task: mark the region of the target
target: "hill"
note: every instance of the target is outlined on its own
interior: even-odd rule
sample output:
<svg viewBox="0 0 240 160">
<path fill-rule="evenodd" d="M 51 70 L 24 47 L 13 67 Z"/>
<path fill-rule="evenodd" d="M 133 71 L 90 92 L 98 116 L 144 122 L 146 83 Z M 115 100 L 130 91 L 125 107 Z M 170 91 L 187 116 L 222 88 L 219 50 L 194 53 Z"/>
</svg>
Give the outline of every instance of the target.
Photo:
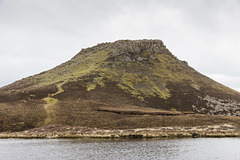
<svg viewBox="0 0 240 160">
<path fill-rule="evenodd" d="M 240 93 L 212 80 L 198 72 L 189 66 L 187 62 L 178 60 L 166 47 L 161 40 L 120 40 L 112 43 L 102 43 L 90 48 L 83 49 L 75 56 L 70 60 L 52 69 L 33 76 L 22 79 L 0 89 L 0 131 L 17 131 L 51 125 L 70 126 L 85 126 L 95 128 L 126 128 L 170 126 L 190 126 L 228 123 L 235 124 L 239 121 L 240 111 Z"/>
</svg>

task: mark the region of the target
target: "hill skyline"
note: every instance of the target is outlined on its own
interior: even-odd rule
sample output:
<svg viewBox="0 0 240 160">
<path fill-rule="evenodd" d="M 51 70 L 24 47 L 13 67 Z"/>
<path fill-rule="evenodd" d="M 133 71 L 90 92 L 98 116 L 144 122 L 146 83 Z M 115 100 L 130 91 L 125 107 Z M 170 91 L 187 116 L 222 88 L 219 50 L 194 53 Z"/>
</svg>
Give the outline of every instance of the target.
<svg viewBox="0 0 240 160">
<path fill-rule="evenodd" d="M 70 60 L 42 73 L 22 79 L 0 89 L 0 122 L 2 123 L 0 131 L 17 130 L 21 130 L 51 125 L 58 125 L 83 126 L 101 128 L 118 128 L 147 127 L 175 125 L 192 126 L 192 125 L 214 123 L 208 120 L 210 118 L 230 121 L 224 116 L 240 116 L 240 93 L 229 88 L 203 75 L 188 65 L 186 61 L 181 61 L 170 52 L 161 40 L 121 40 L 109 43 L 103 43 L 82 50 Z M 220 117 L 209 116 L 201 122 L 195 119 L 200 116 L 197 114 L 216 115 Z M 167 115 L 175 117 L 167 123 L 162 120 Z M 186 115 L 191 117 L 186 119 Z"/>
<path fill-rule="evenodd" d="M 195 69 L 205 75 L 233 89 L 240 91 L 240 70 L 240 63 L 238 62 L 240 49 L 239 45 L 240 39 L 240 33 L 239 29 L 240 21 L 236 21 L 240 12 L 240 2 L 236 0 L 215 2 L 214 0 L 210 2 L 202 0 L 190 1 L 186 3 L 175 0 L 169 1 L 154 1 L 156 0 L 138 2 L 134 1 L 129 2 L 125 0 L 119 1 L 104 0 L 100 2 L 96 0 L 82 2 L 73 0 L 66 2 L 63 0 L 53 1 L 46 1 L 46 3 L 41 3 L 32 0 L 16 1 L 1 0 L 0 3 L 0 41 L 2 45 L 0 47 L 0 86 L 4 86 L 17 80 L 52 68 L 70 59 L 83 48 L 93 46 L 98 43 L 107 42 L 112 42 L 121 39 L 162 39 L 174 54 L 178 58 L 186 61 Z"/>
</svg>

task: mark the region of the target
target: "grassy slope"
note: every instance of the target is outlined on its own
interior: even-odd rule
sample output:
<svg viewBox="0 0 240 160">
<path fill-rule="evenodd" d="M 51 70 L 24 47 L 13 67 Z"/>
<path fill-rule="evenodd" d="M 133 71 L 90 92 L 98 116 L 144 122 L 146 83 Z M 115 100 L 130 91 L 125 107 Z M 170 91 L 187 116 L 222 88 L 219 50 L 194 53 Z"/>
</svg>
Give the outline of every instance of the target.
<svg viewBox="0 0 240 160">
<path fill-rule="evenodd" d="M 224 93 L 223 96 L 231 97 L 239 97 L 238 93 L 202 75 L 191 68 L 184 62 L 180 61 L 175 57 L 170 54 L 157 54 L 156 58 L 143 61 L 124 61 L 124 54 L 117 57 L 111 56 L 115 49 L 106 50 L 104 49 L 95 51 L 87 50 L 77 55 L 73 59 L 50 70 L 31 77 L 23 79 L 1 89 L 0 100 L 0 124 L 1 122 L 0 131 L 9 130 L 21 130 L 50 124 L 67 125 L 75 125 L 104 128 L 122 128 L 145 127 L 167 126 L 172 125 L 189 126 L 213 124 L 224 123 L 235 123 L 240 119 L 238 118 L 209 116 L 205 115 L 172 116 L 168 117 L 156 115 L 140 115 L 118 114 L 109 112 L 97 111 L 102 107 L 118 108 L 122 106 L 126 106 L 130 109 L 136 107 L 144 107 L 145 110 L 150 110 L 149 107 L 169 110 L 174 109 L 186 111 L 191 109 L 186 102 L 176 103 L 176 99 L 180 97 L 187 98 L 195 100 L 196 96 L 191 98 L 193 92 L 197 92 L 204 95 L 205 93 L 214 94 Z M 151 53 L 144 51 L 141 56 L 148 57 Z M 201 93 L 194 88 L 201 88 Z"/>
</svg>

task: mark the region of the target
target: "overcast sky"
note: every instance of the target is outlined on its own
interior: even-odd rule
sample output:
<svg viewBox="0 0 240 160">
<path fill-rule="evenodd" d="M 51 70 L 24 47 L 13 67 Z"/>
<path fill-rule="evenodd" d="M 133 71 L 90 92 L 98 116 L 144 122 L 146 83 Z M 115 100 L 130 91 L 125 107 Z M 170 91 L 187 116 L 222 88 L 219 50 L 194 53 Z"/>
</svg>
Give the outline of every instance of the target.
<svg viewBox="0 0 240 160">
<path fill-rule="evenodd" d="M 200 72 L 240 92 L 240 0 L 0 0 L 0 87 L 25 77 L 36 74 L 54 67 L 70 59 L 83 48 L 90 47 L 98 43 L 115 41 L 121 39 L 161 39 L 170 51 L 181 60 L 185 60 L 194 68 Z"/>
</svg>

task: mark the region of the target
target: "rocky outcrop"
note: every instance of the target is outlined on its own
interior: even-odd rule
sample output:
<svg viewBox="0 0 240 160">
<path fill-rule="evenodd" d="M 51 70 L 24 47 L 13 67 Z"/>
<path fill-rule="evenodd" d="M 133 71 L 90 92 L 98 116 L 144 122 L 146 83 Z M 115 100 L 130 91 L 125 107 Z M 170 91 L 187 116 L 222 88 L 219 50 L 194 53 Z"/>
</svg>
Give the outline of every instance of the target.
<svg viewBox="0 0 240 160">
<path fill-rule="evenodd" d="M 136 41 L 130 40 L 120 40 L 113 43 L 102 43 L 90 48 L 83 49 L 71 60 L 77 59 L 80 55 L 84 54 L 86 56 L 90 55 L 90 54 L 98 52 L 103 50 L 108 51 L 110 51 L 111 57 L 117 57 L 120 55 L 124 55 L 126 56 L 124 61 L 140 61 L 147 60 L 147 57 L 141 57 L 141 53 L 142 54 L 147 52 L 152 54 L 148 55 L 150 59 L 156 59 L 155 55 L 158 54 L 162 54 L 164 53 L 173 56 L 170 51 L 169 51 L 161 40 L 134 40 Z M 129 57 L 134 57 L 133 59 Z"/>
<path fill-rule="evenodd" d="M 214 115 L 218 115 L 235 116 L 240 116 L 240 102 L 234 101 L 236 100 L 228 99 L 221 99 L 207 95 L 208 96 L 202 97 L 198 97 L 201 99 L 205 101 L 206 101 L 206 107 L 198 107 L 193 105 L 193 110 L 197 111 L 199 113 Z"/>
</svg>

